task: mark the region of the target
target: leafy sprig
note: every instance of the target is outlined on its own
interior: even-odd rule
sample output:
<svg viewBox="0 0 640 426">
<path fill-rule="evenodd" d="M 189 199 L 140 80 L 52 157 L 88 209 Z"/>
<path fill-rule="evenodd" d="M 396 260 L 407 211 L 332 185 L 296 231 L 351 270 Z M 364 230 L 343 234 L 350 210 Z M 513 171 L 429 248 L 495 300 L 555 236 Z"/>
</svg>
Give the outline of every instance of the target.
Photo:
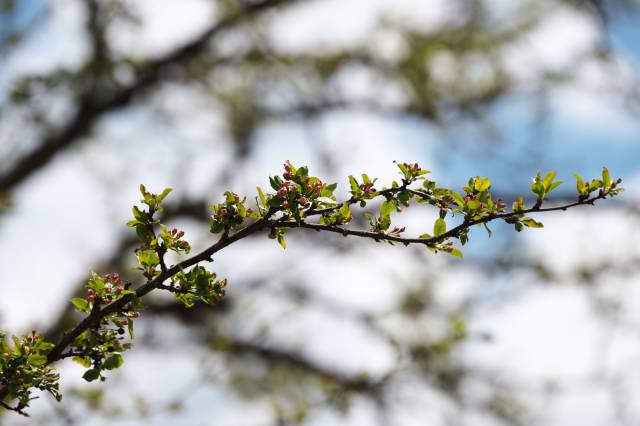
<svg viewBox="0 0 640 426">
<path fill-rule="evenodd" d="M 181 256 L 190 254 L 191 248 L 182 230 L 168 228 L 155 216 L 163 211 L 162 203 L 172 190 L 168 187 L 159 194 L 151 193 L 142 184 L 140 188 L 142 208 L 135 205 L 132 210 L 134 218 L 126 224 L 135 230 L 140 243 L 135 252 L 139 270 L 146 281 L 135 289 L 115 273 L 104 275 L 92 274 L 86 285 L 86 297 L 74 297 L 71 302 L 77 311 L 86 316 L 54 344 L 46 341 L 35 331 L 21 338 L 12 336 L 11 343 L 0 332 L 0 406 L 24 415 L 34 389 L 45 390 L 60 401 L 59 376 L 50 365 L 69 356 L 87 369 L 83 376 L 87 381 L 106 380 L 105 372 L 120 367 L 124 361 L 122 354 L 131 348 L 134 337 L 133 321 L 140 316 L 141 299 L 153 290 L 166 290 L 188 308 L 198 301 L 214 305 L 225 296 L 226 279 L 221 279 L 199 263 L 212 260 L 215 253 L 252 234 L 264 231 L 286 249 L 285 232 L 292 228 L 309 229 L 365 238 L 380 242 L 422 245 L 435 252 L 441 251 L 462 258 L 462 251 L 453 243 L 467 244 L 471 227 L 484 226 L 491 236 L 487 223 L 503 219 L 519 232 L 526 228 L 542 228 L 543 224 L 527 215 L 595 204 L 597 200 L 614 197 L 622 192 L 621 179 L 612 179 L 605 167 L 600 177 L 587 181 L 576 175 L 577 200 L 560 206 L 542 207 L 550 193 L 560 185 L 555 172 L 535 175 L 531 188 L 536 198 L 534 205 L 527 206 L 523 197 L 518 197 L 508 212 L 505 201 L 492 197 L 490 179 L 477 176 L 470 179 L 460 192 L 439 186 L 434 180 L 427 179 L 428 172 L 417 164 L 396 163 L 401 177 L 386 187 L 376 188 L 378 180 L 362 173 L 359 178 L 348 176 L 350 198 L 340 203 L 335 195 L 337 184 L 329 184 L 310 174 L 307 167 L 296 167 L 287 160 L 282 175 L 269 177 L 271 193 L 258 188 L 254 206 L 247 206 L 247 199 L 227 190 L 221 203 L 211 205 L 210 232 L 221 235 L 216 242 L 201 252 L 170 266 L 164 257 L 169 250 Z M 429 232 L 415 237 L 405 237 L 406 227 L 393 223 L 397 215 L 415 204 L 427 205 L 439 210 L 437 219 L 426 227 Z M 377 213 L 363 212 L 369 229 L 351 228 L 355 206 L 362 208 L 378 200 Z M 449 227 L 448 217 L 461 218 L 456 226 Z M 463 331 L 454 335 L 455 340 L 464 336 Z M 17 401 L 12 407 L 4 400 Z"/>
</svg>

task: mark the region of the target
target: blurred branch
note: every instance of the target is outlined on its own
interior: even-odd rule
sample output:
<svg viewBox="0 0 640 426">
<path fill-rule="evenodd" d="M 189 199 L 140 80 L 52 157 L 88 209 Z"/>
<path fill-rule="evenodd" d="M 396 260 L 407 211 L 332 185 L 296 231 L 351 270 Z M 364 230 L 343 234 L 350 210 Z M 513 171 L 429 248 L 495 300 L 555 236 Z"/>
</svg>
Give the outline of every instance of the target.
<svg viewBox="0 0 640 426">
<path fill-rule="evenodd" d="M 162 80 L 164 71 L 173 65 L 184 62 L 206 51 L 211 39 L 223 31 L 244 20 L 249 19 L 263 12 L 285 4 L 293 3 L 300 0 L 266 0 L 259 3 L 251 3 L 228 17 L 216 23 L 193 40 L 163 57 L 149 62 L 142 66 L 138 73 L 136 81 L 130 85 L 98 96 L 91 91 L 85 92 L 77 101 L 78 107 L 73 117 L 62 128 L 45 138 L 38 147 L 18 161 L 6 172 L 0 176 L 0 193 L 9 192 L 46 164 L 56 156 L 79 141 L 105 113 L 127 106 L 134 98 Z M 94 47 L 97 53 L 102 51 L 99 32 L 90 31 L 93 35 Z M 93 15 L 98 11 L 90 4 L 90 15 L 89 24 L 93 29 Z"/>
<path fill-rule="evenodd" d="M 393 373 L 388 373 L 379 379 L 375 380 L 360 375 L 352 376 L 347 375 L 317 364 L 300 355 L 298 355 L 292 352 L 262 345 L 247 341 L 237 340 L 229 340 L 224 342 L 224 351 L 231 356 L 253 355 L 258 357 L 271 363 L 284 364 L 302 370 L 341 387 L 346 391 L 352 391 L 364 393 L 371 393 L 378 392 L 383 385 L 390 379 Z"/>
</svg>

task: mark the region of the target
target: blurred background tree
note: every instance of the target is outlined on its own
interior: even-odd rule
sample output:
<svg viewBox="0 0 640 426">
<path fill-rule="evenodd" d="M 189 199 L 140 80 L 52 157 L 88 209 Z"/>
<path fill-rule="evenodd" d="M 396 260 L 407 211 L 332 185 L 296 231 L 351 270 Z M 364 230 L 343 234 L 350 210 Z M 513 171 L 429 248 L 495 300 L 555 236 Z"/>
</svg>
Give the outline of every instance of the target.
<svg viewBox="0 0 640 426">
<path fill-rule="evenodd" d="M 106 385 L 85 384 L 77 366 L 62 364 L 66 399 L 61 405 L 46 399 L 35 405 L 31 424 L 272 425 L 299 424 L 585 425 L 638 424 L 640 407 L 632 397 L 640 385 L 640 372 L 633 367 L 640 353 L 637 331 L 638 269 L 636 184 L 638 180 L 640 13 L 634 1 L 420 0 L 155 0 L 7 0 L 0 2 L 0 257 L 0 327 L 16 332 L 36 325 L 53 339 L 75 320 L 69 300 L 93 270 L 102 273 L 131 271 L 134 240 L 124 225 L 140 181 L 153 188 L 172 186 L 177 197 L 167 211 L 168 220 L 185 229 L 196 249 L 208 243 L 206 205 L 218 201 L 224 189 L 249 194 L 288 159 L 346 187 L 345 175 L 365 172 L 385 179 L 395 173 L 391 160 L 419 162 L 445 184 L 460 187 L 471 174 L 492 177 L 495 192 L 509 201 L 527 189 L 531 174 L 556 168 L 567 182 L 571 171 L 594 176 L 605 163 L 632 190 L 613 205 L 593 211 L 574 211 L 545 219 L 546 233 L 528 232 L 520 241 L 497 225 L 491 238 L 473 240 L 464 261 L 453 261 L 418 250 L 401 249 L 328 236 L 292 235 L 286 255 L 267 239 L 253 239 L 220 255 L 213 267 L 231 282 L 224 304 L 187 310 L 161 295 L 148 302 L 136 348 Z M 415 215 L 402 224 L 414 230 L 434 218 Z M 573 196 L 573 184 L 565 183 L 554 201 Z M 27 297 L 45 291 L 48 299 Z M 23 421 L 3 416 L 8 425 Z"/>
</svg>

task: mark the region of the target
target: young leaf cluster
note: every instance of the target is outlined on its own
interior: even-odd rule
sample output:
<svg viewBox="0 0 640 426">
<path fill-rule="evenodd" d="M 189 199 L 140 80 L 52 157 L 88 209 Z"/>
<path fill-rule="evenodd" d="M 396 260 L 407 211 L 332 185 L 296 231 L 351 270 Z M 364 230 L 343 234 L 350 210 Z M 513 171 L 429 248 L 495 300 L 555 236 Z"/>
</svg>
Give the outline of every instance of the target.
<svg viewBox="0 0 640 426">
<path fill-rule="evenodd" d="M 60 401 L 62 397 L 59 391 L 59 374 L 51 367 L 47 365 L 47 354 L 55 345 L 49 342 L 44 341 L 41 335 L 32 330 L 31 334 L 25 335 L 21 337 L 11 336 L 10 341 L 6 339 L 6 335 L 0 332 L 0 387 L 5 388 L 7 396 L 11 399 L 16 399 L 19 403 L 14 407 L 10 407 L 3 403 L 0 397 L 0 403 L 4 408 L 8 408 L 23 414 L 22 410 L 28 406 L 33 397 L 31 396 L 34 389 L 46 391 L 52 395 L 56 400 Z"/>
<path fill-rule="evenodd" d="M 121 308 L 110 314 L 103 316 L 73 340 L 70 351 L 66 356 L 73 356 L 73 360 L 88 369 L 82 377 L 89 382 L 98 379 L 105 381 L 103 371 L 116 369 L 124 363 L 121 354 L 132 347 L 131 342 L 125 342 L 125 327 L 128 331 L 129 338 L 134 339 L 133 320 L 139 316 L 140 301 L 134 297 L 131 301 L 125 304 Z M 78 312 L 89 314 L 98 311 L 122 298 L 135 296 L 135 291 L 129 289 L 129 285 L 123 282 L 117 273 L 106 275 L 102 277 L 94 273 L 86 285 L 86 298 L 75 297 L 71 301 Z"/>
</svg>

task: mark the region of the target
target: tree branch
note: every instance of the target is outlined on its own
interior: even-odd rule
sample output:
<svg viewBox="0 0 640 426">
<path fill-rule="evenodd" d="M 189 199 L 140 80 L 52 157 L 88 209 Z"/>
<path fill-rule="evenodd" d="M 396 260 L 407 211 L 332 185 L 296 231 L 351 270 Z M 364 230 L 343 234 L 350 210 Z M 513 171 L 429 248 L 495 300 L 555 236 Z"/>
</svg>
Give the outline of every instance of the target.
<svg viewBox="0 0 640 426">
<path fill-rule="evenodd" d="M 295 2 L 300 0 L 266 0 L 259 3 L 249 3 L 238 12 L 216 23 L 197 37 L 192 41 L 159 59 L 153 60 L 144 65 L 138 73 L 137 80 L 130 85 L 116 90 L 109 94 L 98 97 L 91 91 L 84 93 L 77 102 L 79 106 L 75 114 L 64 127 L 51 135 L 46 137 L 38 147 L 15 163 L 12 168 L 0 176 L 0 193 L 8 193 L 60 153 L 77 143 L 80 138 L 90 130 L 95 123 L 103 114 L 128 105 L 135 97 L 162 80 L 163 72 L 172 65 L 181 63 L 205 51 L 211 39 L 218 34 L 244 20 L 249 19 L 267 10 L 286 4 Z"/>
<path fill-rule="evenodd" d="M 372 239 L 377 242 L 381 241 L 385 241 L 401 243 L 405 245 L 414 244 L 420 244 L 428 246 L 433 246 L 450 238 L 457 238 L 461 232 L 475 225 L 486 223 L 498 219 L 507 219 L 517 217 L 525 214 L 558 211 L 564 211 L 570 208 L 583 205 L 593 205 L 596 200 L 606 198 L 602 194 L 598 196 L 564 205 L 548 208 L 535 207 L 521 211 L 488 215 L 480 219 L 465 221 L 461 224 L 440 235 L 429 238 L 406 238 L 380 233 L 368 231 L 347 229 L 336 225 L 330 225 L 302 222 L 275 220 L 269 220 L 267 225 L 271 228 L 302 228 L 337 233 L 345 236 L 353 236 Z M 332 206 L 331 211 L 336 210 Z"/>
</svg>

